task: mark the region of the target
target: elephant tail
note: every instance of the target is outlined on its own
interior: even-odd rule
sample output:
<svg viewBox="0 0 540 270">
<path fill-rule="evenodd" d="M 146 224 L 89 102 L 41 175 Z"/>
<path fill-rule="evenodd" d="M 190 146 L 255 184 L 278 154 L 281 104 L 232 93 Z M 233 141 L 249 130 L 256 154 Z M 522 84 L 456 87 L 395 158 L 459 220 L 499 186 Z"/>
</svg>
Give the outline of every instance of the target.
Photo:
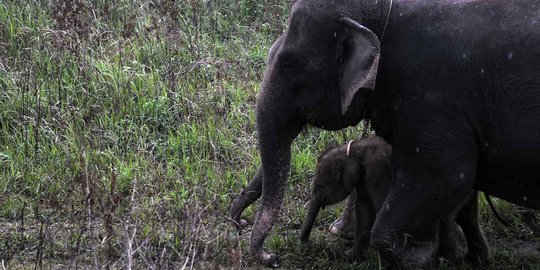
<svg viewBox="0 0 540 270">
<path fill-rule="evenodd" d="M 497 220 L 506 227 L 511 228 L 511 227 L 508 221 L 501 217 L 499 213 L 493 204 L 491 197 L 486 193 L 484 191 L 484 196 L 489 206 Z"/>
</svg>

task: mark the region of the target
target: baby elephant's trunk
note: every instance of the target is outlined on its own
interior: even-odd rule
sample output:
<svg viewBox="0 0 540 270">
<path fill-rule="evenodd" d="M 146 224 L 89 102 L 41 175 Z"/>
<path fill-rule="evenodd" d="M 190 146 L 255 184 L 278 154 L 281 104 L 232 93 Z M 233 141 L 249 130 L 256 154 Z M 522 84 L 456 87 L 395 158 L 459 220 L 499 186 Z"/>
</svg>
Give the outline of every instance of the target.
<svg viewBox="0 0 540 270">
<path fill-rule="evenodd" d="M 320 209 L 320 205 L 317 201 L 312 199 L 309 204 L 310 204 L 307 216 L 302 227 L 300 238 L 301 242 L 307 242 L 309 239 L 310 233 L 317 216 Z"/>
</svg>

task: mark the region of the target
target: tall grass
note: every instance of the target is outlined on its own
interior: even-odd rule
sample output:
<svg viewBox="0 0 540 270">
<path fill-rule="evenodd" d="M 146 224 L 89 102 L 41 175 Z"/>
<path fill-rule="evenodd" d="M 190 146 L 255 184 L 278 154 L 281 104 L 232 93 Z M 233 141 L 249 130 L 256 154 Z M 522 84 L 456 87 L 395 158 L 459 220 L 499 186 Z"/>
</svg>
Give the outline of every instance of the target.
<svg viewBox="0 0 540 270">
<path fill-rule="evenodd" d="M 225 214 L 230 200 L 251 178 L 259 164 L 254 123 L 254 106 L 267 52 L 271 43 L 283 29 L 289 4 L 285 1 L 258 2 L 254 1 L 74 1 L 0 1 L 0 176 L 0 258 L 5 265 L 45 267 L 57 264 L 82 267 L 99 266 L 158 267 L 195 266 L 205 261 L 219 265 L 244 265 L 243 242 L 233 236 Z M 307 186 L 306 175 L 313 169 L 314 153 L 330 139 L 329 135 L 312 131 L 299 141 L 296 148 L 300 150 L 294 161 L 294 185 Z M 220 254 L 208 249 L 224 249 Z"/>
<path fill-rule="evenodd" d="M 246 254 L 248 234 L 237 236 L 226 215 L 230 201 L 253 176 L 259 164 L 254 117 L 254 109 L 267 51 L 284 27 L 291 1 L 259 1 L 137 0 L 133 1 L 79 0 L 0 0 L 0 262 L 8 268 L 168 268 L 245 267 L 255 265 Z M 306 249 L 298 245 L 297 232 L 317 154 L 329 143 L 341 143 L 360 134 L 360 127 L 337 132 L 325 132 L 313 129 L 306 130 L 295 143 L 289 189 L 300 192 L 289 192 L 278 226 L 284 228 L 269 237 L 268 245 L 281 254 L 288 268 L 359 267 L 347 262 L 342 254 L 343 243 L 322 235 Z M 338 208 L 320 215 L 322 220 L 331 221 L 340 213 Z M 360 265 L 369 269 L 377 265 L 377 258 Z M 246 210 L 248 217 L 256 210 L 255 206 Z"/>
</svg>

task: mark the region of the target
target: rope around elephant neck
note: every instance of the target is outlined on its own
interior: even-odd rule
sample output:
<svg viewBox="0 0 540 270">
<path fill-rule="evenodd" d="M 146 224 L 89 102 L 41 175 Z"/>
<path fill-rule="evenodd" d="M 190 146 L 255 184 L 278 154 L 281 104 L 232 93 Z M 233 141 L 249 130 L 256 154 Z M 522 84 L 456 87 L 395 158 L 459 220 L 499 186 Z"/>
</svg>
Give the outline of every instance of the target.
<svg viewBox="0 0 540 270">
<path fill-rule="evenodd" d="M 389 5 L 388 13 L 386 19 L 385 24 L 383 28 L 382 35 L 381 33 L 381 38 L 380 42 L 382 43 L 383 39 L 384 39 L 384 35 L 386 31 L 386 30 L 389 20 L 392 9 L 393 4 L 393 0 L 390 0 L 390 7 Z"/>
<path fill-rule="evenodd" d="M 346 154 L 348 156 L 350 156 L 350 152 L 351 146 L 354 141 L 355 140 L 352 140 L 348 142 Z"/>
</svg>

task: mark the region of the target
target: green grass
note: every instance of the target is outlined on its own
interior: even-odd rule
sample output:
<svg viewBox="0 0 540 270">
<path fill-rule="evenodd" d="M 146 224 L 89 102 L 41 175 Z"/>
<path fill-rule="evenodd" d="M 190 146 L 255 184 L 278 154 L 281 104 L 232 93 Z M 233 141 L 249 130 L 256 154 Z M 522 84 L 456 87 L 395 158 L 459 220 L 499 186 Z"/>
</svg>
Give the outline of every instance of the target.
<svg viewBox="0 0 540 270">
<path fill-rule="evenodd" d="M 257 150 L 254 110 L 267 52 L 284 27 L 290 1 L 243 1 L 139 0 L 134 1 L 76 0 L 72 1 L 0 0 L 0 260 L 7 268 L 88 268 L 96 266 L 113 267 L 156 268 L 257 267 L 248 254 L 249 232 L 238 236 L 227 217 L 229 203 L 255 173 L 260 162 Z M 339 207 L 321 212 L 311 244 L 303 246 L 298 243 L 298 233 L 317 156 L 327 145 L 342 143 L 359 135 L 363 129 L 359 127 L 334 132 L 306 129 L 294 144 L 289 188 L 281 216 L 266 244 L 267 248 L 277 251 L 285 268 L 379 268 L 376 253 L 365 262 L 353 264 L 346 261 L 343 253 L 347 244 L 323 231 L 340 213 Z M 500 207 L 520 232 L 514 232 L 499 226 L 483 206 L 482 214 L 486 231 L 504 237 L 528 241 L 539 236 L 532 228 L 538 224 L 535 216 L 524 222 L 515 206 L 499 202 Z M 518 265 L 524 257 L 503 249 L 495 253 L 502 263 Z M 258 204 L 246 210 L 245 215 L 252 218 Z"/>
</svg>

